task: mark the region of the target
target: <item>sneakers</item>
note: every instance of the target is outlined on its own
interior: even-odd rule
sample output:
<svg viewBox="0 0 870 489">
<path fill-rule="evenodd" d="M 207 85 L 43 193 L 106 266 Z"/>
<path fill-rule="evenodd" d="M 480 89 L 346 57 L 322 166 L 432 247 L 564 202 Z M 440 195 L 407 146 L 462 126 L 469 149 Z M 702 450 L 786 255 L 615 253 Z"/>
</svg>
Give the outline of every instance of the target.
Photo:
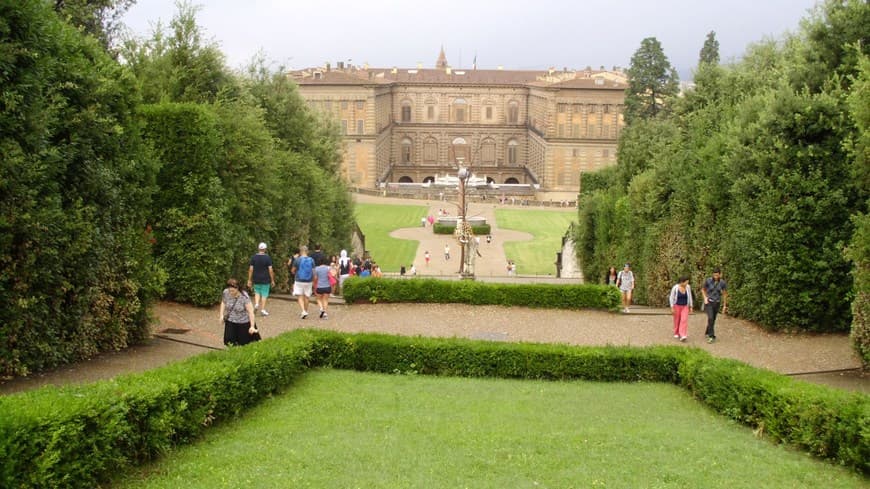
<svg viewBox="0 0 870 489">
<path fill-rule="evenodd" d="M 629 313 L 630 312 L 629 308 L 624 308 L 623 312 L 625 313 Z"/>
<path fill-rule="evenodd" d="M 675 339 L 679 339 L 681 337 L 677 334 L 673 334 L 675 335 L 673 336 Z"/>
<path fill-rule="evenodd" d="M 254 306 L 253 307 L 256 312 L 259 308 L 259 304 L 254 304 Z"/>
<path fill-rule="evenodd" d="M 326 311 L 325 311 L 321 309 L 320 312 L 319 316 L 320 318 L 324 318 L 326 314 Z"/>
<path fill-rule="evenodd" d="M 708 336 L 707 339 L 707 343 L 711 344 L 715 342 L 715 337 L 711 336 Z"/>
<path fill-rule="evenodd" d="M 264 309 L 262 310 L 261 311 L 261 315 L 265 317 L 265 316 L 269 316 L 269 312 Z"/>
<path fill-rule="evenodd" d="M 682 336 L 681 338 L 680 336 L 680 341 L 683 342 L 685 342 L 687 340 L 687 336 Z"/>
<path fill-rule="evenodd" d="M 328 315 L 324 310 L 321 314 L 320 318 L 324 320 L 328 319 Z"/>
<path fill-rule="evenodd" d="M 301 314 L 301 319 L 305 320 L 308 316 L 308 312 L 307 311 L 303 311 Z"/>
</svg>

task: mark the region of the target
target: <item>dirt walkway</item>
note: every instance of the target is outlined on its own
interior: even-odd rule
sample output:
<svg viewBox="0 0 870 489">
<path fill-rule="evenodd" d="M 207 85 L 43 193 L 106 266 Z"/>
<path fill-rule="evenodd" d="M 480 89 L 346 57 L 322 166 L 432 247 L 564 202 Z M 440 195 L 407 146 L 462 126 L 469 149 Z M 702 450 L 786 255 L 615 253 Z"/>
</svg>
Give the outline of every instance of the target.
<svg viewBox="0 0 870 489">
<path fill-rule="evenodd" d="M 596 311 L 541 310 L 528 308 L 445 304 L 393 304 L 359 305 L 331 304 L 329 320 L 300 319 L 296 302 L 284 296 L 273 298 L 270 308 L 271 316 L 258 319 L 264 339 L 300 328 L 318 328 L 349 332 L 373 332 L 440 337 L 458 337 L 496 341 L 551 342 L 579 345 L 622 345 L 641 346 L 678 343 L 671 336 L 672 318 L 665 309 L 633 308 L 631 314 L 619 314 Z M 801 375 L 797 378 L 870 393 L 870 376 L 839 370 L 859 368 L 860 364 L 846 335 L 771 334 L 748 322 L 721 315 L 717 325 L 718 342 L 710 345 L 703 341 L 705 315 L 693 314 L 690 318 L 688 347 L 702 348 L 717 356 L 733 358 L 761 367 L 788 374 L 825 371 L 838 371 L 821 375 Z M 47 384 L 60 385 L 105 379 L 124 373 L 142 371 L 213 349 L 222 349 L 222 326 L 218 318 L 217 308 L 201 308 L 165 302 L 155 306 L 156 336 L 148 344 L 122 352 L 102 355 L 96 359 L 66 367 L 51 372 L 13 380 L 0 385 L 0 393 L 11 393 Z"/>
</svg>

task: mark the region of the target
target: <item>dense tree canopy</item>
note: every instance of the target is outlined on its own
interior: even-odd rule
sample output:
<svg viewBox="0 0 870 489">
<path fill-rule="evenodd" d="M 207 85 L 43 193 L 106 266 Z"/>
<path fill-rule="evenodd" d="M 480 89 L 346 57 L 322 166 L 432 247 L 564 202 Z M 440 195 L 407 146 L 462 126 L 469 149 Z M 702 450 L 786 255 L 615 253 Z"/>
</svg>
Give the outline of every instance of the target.
<svg viewBox="0 0 870 489">
<path fill-rule="evenodd" d="M 715 65 L 719 64 L 720 59 L 719 48 L 719 44 L 714 31 L 709 32 L 699 55 L 699 65 L 706 64 L 710 64 Z"/>
<path fill-rule="evenodd" d="M 109 55 L 118 13 L 133 3 L 128 0 L 69 0 L 58 2 L 0 0 L 0 269 L 0 376 L 21 374 L 124 347 L 147 336 L 149 330 L 148 307 L 159 296 L 204 305 L 215 303 L 228 276 L 243 277 L 258 242 L 266 241 L 278 266 L 300 244 L 322 243 L 329 251 L 348 246 L 353 222 L 351 200 L 336 171 L 341 147 L 336 130 L 310 114 L 290 82 L 274 73 L 257 78 L 228 70 L 219 48 L 204 40 L 191 5 L 183 2 L 167 31 L 159 26 L 150 40 L 126 39 L 116 55 Z M 280 281 L 286 282 L 286 268 L 277 266 Z"/>
<path fill-rule="evenodd" d="M 855 228 L 867 211 L 868 179 L 866 75 L 860 62 L 867 57 L 868 3 L 860 1 L 829 0 L 808 18 L 797 33 L 780 41 L 765 40 L 749 48 L 740 61 L 723 67 L 713 62 L 714 33 L 708 36 L 695 77 L 696 87 L 670 102 L 669 110 L 651 118 L 652 90 L 633 86 L 625 102 L 633 111 L 619 144 L 617 169 L 603 180 L 611 185 L 582 195 L 578 233 L 580 259 L 586 276 L 602 276 L 607 267 L 630 260 L 638 278 L 636 296 L 642 302 L 657 305 L 665 304 L 668 290 L 679 275 L 688 275 L 696 285 L 716 266 L 722 267 L 731 289 L 730 311 L 772 329 L 802 329 L 818 331 L 849 330 L 853 309 L 866 311 L 866 303 L 849 308 L 856 289 L 844 249 L 867 250 Z M 657 53 L 657 43 L 644 41 L 636 66 L 648 66 L 665 58 Z M 851 259 L 863 256 L 866 274 L 866 256 L 855 250 Z M 862 336 L 870 353 L 870 333 Z"/>
</svg>

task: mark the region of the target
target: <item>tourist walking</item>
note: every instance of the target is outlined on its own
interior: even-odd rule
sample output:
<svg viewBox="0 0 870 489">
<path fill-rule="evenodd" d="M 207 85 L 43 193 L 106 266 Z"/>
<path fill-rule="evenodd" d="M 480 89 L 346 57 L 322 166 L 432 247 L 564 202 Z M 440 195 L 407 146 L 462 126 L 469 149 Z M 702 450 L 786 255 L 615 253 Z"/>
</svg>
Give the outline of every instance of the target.
<svg viewBox="0 0 870 489">
<path fill-rule="evenodd" d="M 266 253 L 267 245 L 264 241 L 258 244 L 258 253 L 252 256 L 249 264 L 247 285 L 254 290 L 254 302 L 253 306 L 254 310 L 259 309 L 262 316 L 270 315 L 266 309 L 266 302 L 270 292 L 270 288 L 275 286 L 275 282 L 273 266 L 270 256 Z"/>
<path fill-rule="evenodd" d="M 707 324 L 705 333 L 708 343 L 712 343 L 716 341 L 715 328 L 715 322 L 721 305 L 721 311 L 723 314 L 727 313 L 727 285 L 724 279 L 721 278 L 721 272 L 720 268 L 715 268 L 711 277 L 706 279 L 702 288 L 702 293 L 704 300 L 704 306 L 707 317 Z"/>
<path fill-rule="evenodd" d="M 343 289 L 343 285 L 345 280 L 350 276 L 353 265 L 351 259 L 349 258 L 346 250 L 341 250 L 339 260 L 338 259 L 339 267 L 339 289 L 338 294 L 340 294 Z"/>
<path fill-rule="evenodd" d="M 444 248 L 444 252 L 445 260 L 448 261 L 449 261 L 450 257 L 450 249 L 449 244 L 445 244 Z"/>
<path fill-rule="evenodd" d="M 630 263 L 625 263 L 623 270 L 619 272 L 617 279 L 617 285 L 621 292 L 622 296 L 623 312 L 627 313 L 630 312 L 629 307 L 631 304 L 633 291 L 635 287 L 635 278 L 630 267 Z"/>
<path fill-rule="evenodd" d="M 669 304 L 672 310 L 674 326 L 674 338 L 678 339 L 684 343 L 687 339 L 688 317 L 693 308 L 693 302 L 691 290 L 689 283 L 689 277 L 682 276 L 678 279 L 678 283 L 673 286 L 669 295 Z"/>
<path fill-rule="evenodd" d="M 429 251 L 427 249 L 424 254 L 424 258 L 426 267 L 430 266 L 429 265 L 430 259 L 431 259 Z"/>
<path fill-rule="evenodd" d="M 219 318 L 224 327 L 224 334 L 223 341 L 224 345 L 244 345 L 252 341 L 252 337 L 257 331 L 255 323 L 255 314 L 249 295 L 241 290 L 238 282 L 235 278 L 231 278 L 226 283 L 227 287 L 223 291 L 219 311 Z"/>
<path fill-rule="evenodd" d="M 617 286 L 618 274 L 615 267 L 610 267 L 606 275 L 605 280 L 605 285 L 610 285 Z"/>
<path fill-rule="evenodd" d="M 308 316 L 308 308 L 313 290 L 314 268 L 315 268 L 314 261 L 308 254 L 308 248 L 304 245 L 300 247 L 299 255 L 294 261 L 291 271 L 294 275 L 293 293 L 296 297 L 301 311 L 301 319 L 306 319 Z"/>
<path fill-rule="evenodd" d="M 329 297 L 332 291 L 332 287 L 330 284 L 330 267 L 325 262 L 324 258 L 321 256 L 319 261 L 314 269 L 313 286 L 316 296 L 316 301 L 319 307 L 319 317 L 326 320 L 328 317 L 327 311 L 329 303 Z"/>
</svg>

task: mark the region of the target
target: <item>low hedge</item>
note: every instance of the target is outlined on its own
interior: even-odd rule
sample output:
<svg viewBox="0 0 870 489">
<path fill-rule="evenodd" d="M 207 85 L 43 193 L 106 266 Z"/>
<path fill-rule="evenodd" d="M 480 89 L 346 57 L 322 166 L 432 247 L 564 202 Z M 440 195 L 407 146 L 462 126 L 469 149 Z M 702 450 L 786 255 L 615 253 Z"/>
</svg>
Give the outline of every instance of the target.
<svg viewBox="0 0 870 489">
<path fill-rule="evenodd" d="M 450 225 L 437 222 L 433 224 L 432 229 L 434 234 L 454 234 L 456 228 L 456 224 Z M 473 233 L 478 236 L 487 235 L 491 233 L 491 224 L 472 224 L 471 228 Z"/>
<path fill-rule="evenodd" d="M 239 415 L 265 396 L 286 388 L 308 368 L 318 366 L 388 373 L 510 378 L 639 382 L 665 382 L 680 385 L 716 411 L 757 429 L 775 441 L 785 442 L 822 458 L 831 459 L 865 474 L 870 473 L 870 397 L 809 384 L 732 360 L 715 358 L 702 350 L 672 346 L 648 347 L 580 347 L 552 344 L 525 344 L 367 334 L 346 334 L 328 331 L 300 330 L 251 345 L 198 356 L 160 369 L 85 386 L 64 388 L 47 388 L 0 398 L 0 487 L 94 487 L 108 481 L 123 468 L 149 461 L 174 446 L 192 440 L 213 423 Z"/>
<path fill-rule="evenodd" d="M 48 387 L 16 395 L 0 397 L 0 488 L 66 487 L 92 488 L 106 482 L 121 469 L 150 460 L 176 445 L 188 442 L 213 423 L 236 416 L 250 407 L 260 399 L 289 385 L 295 376 L 305 371 L 310 361 L 311 339 L 304 335 L 287 335 L 279 339 L 202 355 L 148 372 L 83 386 L 60 388 Z"/>
<path fill-rule="evenodd" d="M 471 281 L 449 281 L 433 279 L 404 280 L 400 279 L 351 277 L 343 284 L 343 297 L 347 303 L 363 302 L 458 303 L 484 305 L 522 306 L 540 308 L 575 309 L 601 309 L 615 311 L 619 309 L 620 295 L 616 288 L 603 285 L 586 284 L 570 285 L 540 284 L 512 284 Z"/>
</svg>

